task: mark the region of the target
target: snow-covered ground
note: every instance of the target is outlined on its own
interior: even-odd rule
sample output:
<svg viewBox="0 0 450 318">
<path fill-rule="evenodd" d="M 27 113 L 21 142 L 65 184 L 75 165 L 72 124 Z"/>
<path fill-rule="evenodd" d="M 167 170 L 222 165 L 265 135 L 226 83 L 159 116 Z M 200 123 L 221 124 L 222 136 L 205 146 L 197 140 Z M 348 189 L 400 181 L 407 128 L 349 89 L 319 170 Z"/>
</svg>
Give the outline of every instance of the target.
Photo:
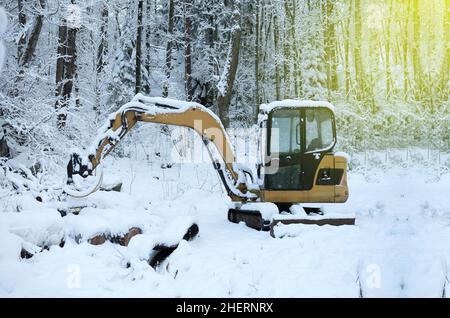
<svg viewBox="0 0 450 318">
<path fill-rule="evenodd" d="M 284 238 L 273 238 L 266 232 L 258 232 L 239 224 L 227 222 L 228 199 L 222 192 L 219 180 L 211 166 L 204 164 L 175 164 L 171 169 L 162 169 L 159 162 L 107 158 L 104 171 L 107 184 L 120 179 L 123 183 L 122 193 L 100 191 L 84 199 L 73 199 L 66 203 L 51 201 L 39 203 L 28 194 L 18 197 L 3 197 L 0 225 L 0 297 L 47 297 L 51 296 L 86 297 L 104 296 L 145 297 L 417 297 L 440 297 L 445 295 L 447 268 L 450 258 L 450 211 L 450 174 L 439 175 L 435 168 L 394 168 L 384 171 L 375 169 L 365 173 L 351 172 L 349 178 L 351 197 L 346 204 L 325 207 L 327 211 L 356 214 L 357 226 L 332 227 L 328 226 L 292 225 L 278 230 Z M 187 219 L 197 220 L 200 230 L 198 237 L 190 242 L 183 241 L 171 256 L 154 271 L 144 259 L 153 243 L 167 238 L 172 228 Z M 121 234 L 134 226 L 140 227 L 144 233 L 133 238 L 127 248 L 110 242 L 95 247 L 86 240 L 98 233 Z M 89 206 L 78 215 L 71 215 L 61 218 L 55 208 L 66 204 Z M 47 244 L 52 246 L 28 259 L 20 259 L 19 254 L 22 246 L 35 247 Z M 64 248 L 56 245 L 62 237 L 65 241 Z"/>
</svg>

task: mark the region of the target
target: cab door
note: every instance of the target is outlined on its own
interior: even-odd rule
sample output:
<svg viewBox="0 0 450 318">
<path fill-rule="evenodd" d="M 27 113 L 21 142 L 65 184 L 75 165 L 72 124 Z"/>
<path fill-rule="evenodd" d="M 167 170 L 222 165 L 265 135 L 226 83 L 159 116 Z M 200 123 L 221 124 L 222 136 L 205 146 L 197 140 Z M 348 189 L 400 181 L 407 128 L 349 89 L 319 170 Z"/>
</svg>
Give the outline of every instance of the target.
<svg viewBox="0 0 450 318">
<path fill-rule="evenodd" d="M 268 129 L 269 136 L 268 137 L 268 154 L 271 159 L 266 161 L 270 164 L 270 169 L 265 169 L 265 173 L 264 188 L 272 190 L 301 190 L 301 175 L 302 169 L 301 165 L 303 148 L 301 135 L 302 125 L 301 111 L 297 108 L 282 108 L 273 111 L 269 116 Z"/>
<path fill-rule="evenodd" d="M 316 181 L 315 178 L 319 166 L 324 156 L 332 151 L 336 142 L 335 122 L 333 113 L 327 108 L 304 108 L 302 111 L 302 135 L 304 139 L 304 143 L 305 147 L 300 160 L 302 168 L 300 182 L 301 186 L 300 189 L 305 191 L 312 189 Z M 334 178 L 334 166 L 327 171 L 320 171 L 319 176 L 325 184 L 328 177 L 331 183 Z"/>
</svg>

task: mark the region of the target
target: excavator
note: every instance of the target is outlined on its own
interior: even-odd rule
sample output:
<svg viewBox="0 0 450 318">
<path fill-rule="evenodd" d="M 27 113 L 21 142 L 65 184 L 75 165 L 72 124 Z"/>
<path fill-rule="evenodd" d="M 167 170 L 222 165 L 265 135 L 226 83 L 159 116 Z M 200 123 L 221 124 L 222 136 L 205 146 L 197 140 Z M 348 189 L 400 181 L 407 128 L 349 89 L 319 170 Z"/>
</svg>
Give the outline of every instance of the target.
<svg viewBox="0 0 450 318">
<path fill-rule="evenodd" d="M 323 203 L 345 203 L 349 196 L 347 180 L 347 159 L 345 155 L 334 152 L 337 139 L 334 106 L 327 102 L 294 100 L 277 101 L 259 106 L 258 124 L 259 129 L 257 166 L 253 169 L 237 163 L 232 145 L 220 120 L 211 110 L 197 103 L 157 97 L 148 97 L 138 93 L 131 101 L 109 116 L 107 122 L 99 129 L 99 133 L 85 155 L 77 152 L 72 153 L 67 168 L 67 179 L 64 190 L 68 195 L 75 197 L 85 197 L 99 189 L 102 181 L 102 161 L 138 122 L 188 127 L 194 130 L 201 138 L 221 181 L 224 189 L 231 200 L 228 216 L 229 221 L 235 223 L 244 222 L 248 227 L 258 230 L 273 232 L 274 227 L 280 224 L 354 225 L 355 217 L 327 217 L 320 208 L 305 206 Z M 88 177 L 96 179 L 86 188 L 80 181 Z M 291 206 L 299 204 L 304 204 L 302 214 Z"/>
</svg>

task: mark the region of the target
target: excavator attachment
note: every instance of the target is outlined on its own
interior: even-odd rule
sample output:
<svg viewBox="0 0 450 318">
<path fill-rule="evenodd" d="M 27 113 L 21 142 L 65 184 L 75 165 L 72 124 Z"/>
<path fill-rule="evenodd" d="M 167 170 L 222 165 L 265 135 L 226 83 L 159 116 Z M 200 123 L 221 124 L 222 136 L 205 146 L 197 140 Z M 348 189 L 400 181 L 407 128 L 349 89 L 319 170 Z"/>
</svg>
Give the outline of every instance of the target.
<svg viewBox="0 0 450 318">
<path fill-rule="evenodd" d="M 72 197 L 77 198 L 82 198 L 87 196 L 99 190 L 103 180 L 103 166 L 99 163 L 94 171 L 92 170 L 92 166 L 90 162 L 82 162 L 82 157 L 75 151 L 71 156 L 69 162 L 67 166 L 67 179 L 65 184 L 63 187 L 64 192 Z"/>
</svg>

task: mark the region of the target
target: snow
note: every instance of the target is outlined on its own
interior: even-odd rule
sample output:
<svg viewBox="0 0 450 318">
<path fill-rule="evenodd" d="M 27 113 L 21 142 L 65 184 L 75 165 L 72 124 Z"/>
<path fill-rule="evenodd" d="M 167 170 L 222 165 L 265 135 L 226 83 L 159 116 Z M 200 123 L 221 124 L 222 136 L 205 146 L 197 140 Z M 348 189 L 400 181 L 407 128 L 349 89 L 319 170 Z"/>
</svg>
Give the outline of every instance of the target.
<svg viewBox="0 0 450 318">
<path fill-rule="evenodd" d="M 345 213 L 333 212 L 327 212 L 326 209 L 324 215 L 317 214 L 313 214 L 302 216 L 302 219 L 319 220 L 327 219 L 331 218 L 335 219 L 344 218 L 355 218 L 355 214 L 346 212 Z M 284 214 L 276 215 L 275 214 L 274 219 L 279 220 L 289 220 L 296 219 L 298 218 L 298 214 L 302 214 L 295 208 L 294 207 L 295 213 L 291 214 Z M 310 205 L 306 204 L 305 205 L 305 206 L 310 207 Z M 322 212 L 324 212 L 322 208 Z"/>
<path fill-rule="evenodd" d="M 0 214 L 0 222 L 7 228 L 9 232 L 16 235 L 25 241 L 41 247 L 60 244 L 64 237 L 64 233 L 65 231 L 60 213 L 54 209 L 42 209 L 38 210 L 24 210 L 19 213 L 15 212 L 3 213 Z"/>
<path fill-rule="evenodd" d="M 231 52 L 231 46 L 227 58 L 223 67 L 223 70 L 219 80 L 217 84 L 217 88 L 219 93 L 221 96 L 225 96 L 228 90 L 228 85 L 227 80 L 229 75 L 230 69 L 231 59 L 231 55 L 230 50 Z"/>
<path fill-rule="evenodd" d="M 144 220 L 148 219 L 144 213 L 136 213 L 135 211 L 131 211 L 125 214 L 119 210 L 109 209 L 102 209 L 89 207 L 82 210 L 79 215 L 70 214 L 64 218 L 67 233 L 71 238 L 85 242 L 89 239 L 97 235 L 104 234 L 113 236 L 117 235 L 126 234 L 131 227 L 138 227 L 142 229 L 146 229 Z"/>
<path fill-rule="evenodd" d="M 351 157 L 348 153 L 340 151 L 334 153 L 335 157 L 342 157 L 346 159 L 347 163 L 347 164 L 351 163 Z"/>
<path fill-rule="evenodd" d="M 440 173 L 431 167 L 405 168 L 393 167 L 388 170 L 374 168 L 349 172 L 350 199 L 346 204 L 320 204 L 327 215 L 356 216 L 356 226 L 337 226 L 290 225 L 277 228 L 278 238 L 271 238 L 268 233 L 255 231 L 242 224 L 232 224 L 227 221 L 227 212 L 231 202 L 223 192 L 214 170 L 209 164 L 176 164 L 170 169 L 161 169 L 159 162 L 151 163 L 136 159 L 108 159 L 104 162 L 105 177 L 123 182 L 122 193 L 99 191 L 84 199 L 72 199 L 56 204 L 70 206 L 87 206 L 78 214 L 61 218 L 55 208 L 56 202 L 33 204 L 24 197 L 17 196 L 14 200 L 22 200 L 20 212 L 13 212 L 6 206 L 0 216 L 0 237 L 3 246 L 0 250 L 0 297 L 47 297 L 51 296 L 86 297 L 326 297 L 410 297 L 441 297 L 450 258 L 450 248 L 447 243 L 450 238 L 450 198 L 447 194 L 450 187 L 450 175 Z M 194 241 L 181 242 L 175 252 L 155 270 L 146 263 L 154 245 L 162 243 L 177 243 L 192 222 L 199 224 L 200 233 Z M 89 245 L 88 239 L 101 233 L 113 235 L 126 233 L 131 227 L 140 227 L 143 233 L 132 238 L 127 248 L 108 242 L 98 246 Z M 37 253 L 30 259 L 20 259 L 19 254 L 23 246 Z M 52 244 L 48 250 L 37 251 L 32 248 L 44 244 Z M 66 243 L 61 249 L 56 243 L 62 234 Z M 297 204 L 291 212 L 305 216 Z"/>
<path fill-rule="evenodd" d="M 330 109 L 334 114 L 334 106 L 328 102 L 326 101 L 316 101 L 306 100 L 286 99 L 288 100 L 277 101 L 267 104 L 262 104 L 260 107 L 260 111 L 261 111 L 267 114 L 274 110 L 275 108 L 282 107 L 296 107 L 300 108 L 305 107 L 324 107 Z"/>
<path fill-rule="evenodd" d="M 0 34 L 2 34 L 6 32 L 7 24 L 7 16 L 5 11 L 1 6 L 0 8 Z"/>
<path fill-rule="evenodd" d="M 276 205 L 272 203 L 264 202 L 257 202 L 253 203 L 247 203 L 242 205 L 241 209 L 244 211 L 260 211 L 261 215 L 264 220 L 271 220 L 275 214 L 276 215 L 278 213 L 278 209 Z"/>
<path fill-rule="evenodd" d="M 170 169 L 161 169 L 164 159 L 156 158 L 144 160 L 140 153 L 124 151 L 130 158 L 117 159 L 111 156 L 103 160 L 106 183 L 121 181 L 123 185 L 121 193 L 98 191 L 85 198 L 37 202 L 31 193 L 3 195 L 0 201 L 0 237 L 3 247 L 0 251 L 0 297 L 32 296 L 39 297 L 59 296 L 80 297 L 184 297 L 358 297 L 362 292 L 365 297 L 441 297 L 450 251 L 446 244 L 449 237 L 450 199 L 447 194 L 450 187 L 450 176 L 431 166 L 399 168 L 394 165 L 365 168 L 349 172 L 350 200 L 344 204 L 320 204 L 326 215 L 356 217 L 356 225 L 343 227 L 294 225 L 277 227 L 275 240 L 266 232 L 258 232 L 239 224 L 227 222 L 227 212 L 232 203 L 224 193 L 216 173 L 210 164 L 177 163 Z M 177 250 L 155 270 L 146 262 L 156 244 L 177 242 L 190 222 L 197 222 L 200 230 L 198 237 L 191 242 L 181 242 Z M 114 236 L 126 233 L 132 227 L 139 227 L 143 233 L 132 238 L 127 248 L 108 241 L 98 246 L 90 246 L 89 239 L 98 234 Z M 41 253 L 41 246 L 51 233 L 62 235 L 65 241 L 64 248 L 55 243 Z M 71 215 L 61 218 L 55 208 L 86 206 L 78 215 Z M 24 167 L 26 158 L 18 158 L 7 163 L 12 167 Z M 36 254 L 30 259 L 20 259 L 21 248 Z M 151 126 L 143 126 L 135 131 L 135 138 L 150 130 Z M 297 204 L 290 211 L 303 217 L 305 213 Z M 72 277 L 79 274 L 79 287 L 73 287 Z M 263 204 L 270 213 L 270 204 Z M 357 160 L 363 154 L 352 156 Z"/>
</svg>

